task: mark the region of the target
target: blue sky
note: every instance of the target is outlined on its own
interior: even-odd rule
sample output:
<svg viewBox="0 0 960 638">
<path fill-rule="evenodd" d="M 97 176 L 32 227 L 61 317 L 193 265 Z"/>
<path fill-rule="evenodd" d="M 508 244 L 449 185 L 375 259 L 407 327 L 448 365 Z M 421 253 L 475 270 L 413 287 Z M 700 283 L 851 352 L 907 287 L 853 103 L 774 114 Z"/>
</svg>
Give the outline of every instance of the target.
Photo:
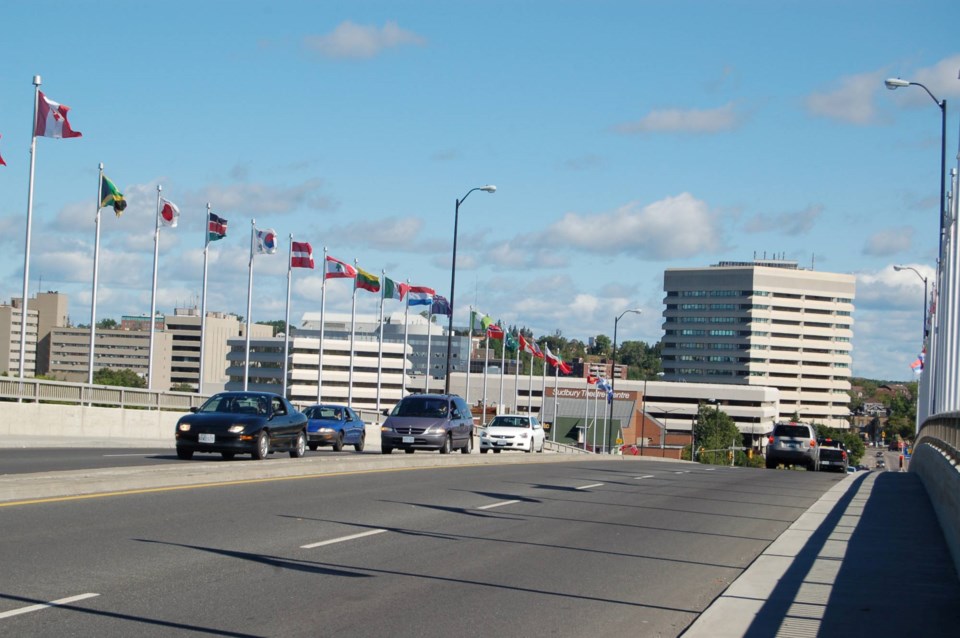
<svg viewBox="0 0 960 638">
<path fill-rule="evenodd" d="M 906 381 L 919 347 L 923 283 L 914 273 L 893 271 L 893 264 L 913 265 L 932 280 L 936 254 L 940 111 L 920 87 L 886 91 L 882 79 L 896 76 L 923 83 L 949 104 L 947 168 L 956 166 L 960 104 L 960 4 L 954 0 L 499 2 L 78 1 L 45 3 L 41 22 L 34 2 L 7 0 L 0 9 L 0 153 L 8 165 L 0 168 L 0 300 L 21 296 L 34 78 L 39 73 L 47 97 L 71 107 L 70 122 L 83 138 L 37 141 L 30 289 L 69 293 L 72 322 L 89 322 L 98 162 L 129 199 L 121 219 L 102 211 L 98 319 L 150 312 L 156 186 L 181 209 L 180 227 L 161 231 L 157 310 L 199 305 L 206 203 L 229 221 L 228 238 L 211 246 L 208 309 L 246 314 L 250 223 L 278 231 L 281 252 L 255 258 L 253 320 L 284 318 L 288 234 L 366 270 L 449 293 L 454 202 L 473 187 L 496 184 L 496 194 L 473 192 L 460 208 L 456 323 L 466 323 L 468 303 L 505 322 L 578 339 L 613 332 L 613 318 L 627 308 L 643 308 L 620 323 L 618 339 L 657 342 L 662 336 L 663 270 L 779 254 L 810 268 L 857 275 L 853 374 Z M 321 273 L 295 269 L 291 318 L 319 309 Z M 328 311 L 350 312 L 350 284 L 332 279 L 327 296 Z M 359 291 L 357 312 L 375 312 L 376 296 Z"/>
</svg>

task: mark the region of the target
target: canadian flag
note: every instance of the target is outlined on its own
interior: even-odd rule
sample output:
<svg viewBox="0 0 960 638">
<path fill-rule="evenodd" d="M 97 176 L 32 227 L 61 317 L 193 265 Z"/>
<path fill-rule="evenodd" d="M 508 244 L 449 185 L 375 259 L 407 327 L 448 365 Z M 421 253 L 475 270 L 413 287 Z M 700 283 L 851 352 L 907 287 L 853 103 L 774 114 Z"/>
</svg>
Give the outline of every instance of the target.
<svg viewBox="0 0 960 638">
<path fill-rule="evenodd" d="M 81 137 L 82 133 L 72 130 L 67 118 L 67 114 L 70 108 L 48 99 L 42 92 L 38 91 L 39 96 L 37 108 L 37 116 L 34 136 L 40 137 L 65 138 Z"/>
<path fill-rule="evenodd" d="M 161 209 L 159 214 L 162 225 L 170 227 L 177 227 L 180 213 L 179 209 L 176 205 L 169 201 L 161 198 Z"/>
</svg>

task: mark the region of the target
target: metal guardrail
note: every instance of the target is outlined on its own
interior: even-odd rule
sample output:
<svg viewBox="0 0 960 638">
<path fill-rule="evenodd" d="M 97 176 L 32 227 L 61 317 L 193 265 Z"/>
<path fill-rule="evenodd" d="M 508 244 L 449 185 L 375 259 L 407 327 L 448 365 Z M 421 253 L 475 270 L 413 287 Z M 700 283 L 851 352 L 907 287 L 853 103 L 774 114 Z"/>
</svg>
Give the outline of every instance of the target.
<svg viewBox="0 0 960 638">
<path fill-rule="evenodd" d="M 544 440 L 544 450 L 564 454 L 590 454 L 593 453 L 580 447 L 570 445 L 548 440 Z"/>
<path fill-rule="evenodd" d="M 922 444 L 929 444 L 939 449 L 949 457 L 955 465 L 960 463 L 960 412 L 952 412 L 933 416 L 926 420 L 917 435 L 914 448 Z"/>
<path fill-rule="evenodd" d="M 144 389 L 74 383 L 46 380 L 0 378 L 0 400 L 23 402 L 48 403 L 141 409 L 153 409 L 186 412 L 192 407 L 201 405 L 207 396 L 190 393 L 153 391 Z"/>
</svg>

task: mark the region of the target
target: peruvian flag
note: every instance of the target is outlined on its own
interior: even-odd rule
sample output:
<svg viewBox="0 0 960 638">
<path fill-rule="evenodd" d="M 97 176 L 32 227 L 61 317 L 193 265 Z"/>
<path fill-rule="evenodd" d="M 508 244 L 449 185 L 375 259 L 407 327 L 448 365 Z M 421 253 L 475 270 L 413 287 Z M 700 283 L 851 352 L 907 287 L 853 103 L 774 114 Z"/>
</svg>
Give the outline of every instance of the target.
<svg viewBox="0 0 960 638">
<path fill-rule="evenodd" d="M 160 222 L 165 226 L 172 227 L 177 227 L 180 213 L 179 209 L 176 205 L 169 201 L 161 198 Z"/>
<path fill-rule="evenodd" d="M 336 278 L 356 278 L 357 272 L 353 266 L 327 255 L 325 267 L 325 279 Z"/>
<path fill-rule="evenodd" d="M 291 247 L 291 267 L 296 268 L 308 268 L 313 269 L 315 265 L 314 263 L 312 247 L 308 242 L 292 242 Z"/>
<path fill-rule="evenodd" d="M 38 90 L 39 96 L 37 110 L 37 116 L 34 135 L 38 137 L 66 138 L 81 137 L 82 133 L 72 130 L 67 118 L 69 107 L 60 104 L 48 99 L 42 92 Z"/>
<path fill-rule="evenodd" d="M 535 353 L 529 342 L 527 342 L 522 333 L 519 335 L 519 339 L 520 349 L 532 355 L 536 354 Z"/>
</svg>

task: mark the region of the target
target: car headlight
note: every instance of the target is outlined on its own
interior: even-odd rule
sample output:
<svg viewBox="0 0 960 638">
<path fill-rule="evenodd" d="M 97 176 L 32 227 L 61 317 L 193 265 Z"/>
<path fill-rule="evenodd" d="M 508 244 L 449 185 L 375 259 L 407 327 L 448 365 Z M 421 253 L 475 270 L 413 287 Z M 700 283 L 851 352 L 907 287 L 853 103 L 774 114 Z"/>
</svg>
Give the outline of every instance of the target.
<svg viewBox="0 0 960 638">
<path fill-rule="evenodd" d="M 242 424 L 233 424 L 228 428 L 228 432 L 234 434 L 239 433 L 243 431 L 245 426 Z"/>
<path fill-rule="evenodd" d="M 389 426 L 385 425 L 384 425 L 382 426 L 381 427 L 381 432 L 393 432 L 393 428 Z"/>
<path fill-rule="evenodd" d="M 529 437 L 530 435 L 530 433 L 526 431 L 524 431 L 519 434 L 519 438 L 525 439 Z"/>
<path fill-rule="evenodd" d="M 182 432 L 185 432 L 190 431 L 191 427 L 191 423 L 180 423 L 178 426 L 178 430 Z"/>
<path fill-rule="evenodd" d="M 444 425 L 435 425 L 428 428 L 425 433 L 428 434 L 444 434 L 446 430 L 445 429 Z"/>
<path fill-rule="evenodd" d="M 485 429 L 481 429 L 478 433 L 481 438 L 486 438 L 488 437 L 488 433 Z"/>
<path fill-rule="evenodd" d="M 320 433 L 333 433 L 335 430 L 332 428 L 322 427 L 318 429 L 319 434 Z"/>
</svg>

